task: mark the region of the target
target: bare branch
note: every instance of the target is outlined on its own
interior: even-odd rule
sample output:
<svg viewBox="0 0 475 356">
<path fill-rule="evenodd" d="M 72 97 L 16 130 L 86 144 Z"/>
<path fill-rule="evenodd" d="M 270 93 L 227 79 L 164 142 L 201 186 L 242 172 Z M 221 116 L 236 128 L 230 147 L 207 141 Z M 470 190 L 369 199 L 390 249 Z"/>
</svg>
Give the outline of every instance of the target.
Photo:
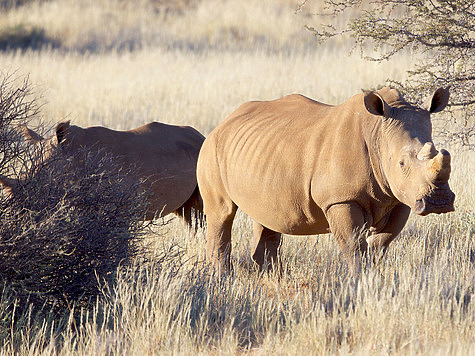
<svg viewBox="0 0 475 356">
<path fill-rule="evenodd" d="M 448 107 L 451 120 L 458 129 L 450 137 L 459 140 L 467 147 L 473 146 L 470 142 L 475 136 L 475 130 L 467 130 L 462 128 L 475 126 L 475 71 L 475 26 L 474 15 L 475 3 L 471 0 L 329 0 L 325 2 L 328 10 L 336 16 L 331 19 L 320 17 L 321 25 L 312 27 L 307 25 L 308 30 L 313 32 L 319 42 L 323 42 L 338 36 L 351 38 L 360 49 L 365 59 L 372 61 L 390 60 L 398 53 L 409 50 L 420 55 L 421 61 L 414 70 L 408 70 L 408 80 L 404 83 L 389 82 L 403 90 L 409 100 L 420 103 L 422 96 L 442 85 L 452 85 L 451 100 Z M 344 12 L 345 22 L 342 28 L 337 28 L 333 25 Z M 373 50 L 371 56 L 365 55 L 369 48 Z M 440 133 L 447 136 L 449 131 L 445 130 Z"/>
</svg>

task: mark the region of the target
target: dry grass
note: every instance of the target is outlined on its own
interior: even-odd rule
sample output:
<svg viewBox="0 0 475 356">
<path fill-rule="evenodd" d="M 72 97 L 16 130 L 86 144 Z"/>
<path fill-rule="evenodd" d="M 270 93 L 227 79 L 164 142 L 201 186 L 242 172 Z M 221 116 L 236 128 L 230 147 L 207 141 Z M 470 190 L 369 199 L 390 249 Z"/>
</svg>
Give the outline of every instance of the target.
<svg viewBox="0 0 475 356">
<path fill-rule="evenodd" d="M 450 147 L 453 157 L 451 184 L 456 195 L 456 212 L 442 216 L 412 217 L 382 264 L 371 268 L 356 279 L 351 276 L 331 236 L 303 237 L 285 237 L 282 249 L 285 272 L 282 280 L 249 272 L 251 223 L 242 213 L 236 220 L 233 232 L 236 274 L 219 280 L 212 278 L 204 265 L 205 236 L 201 230 L 196 238 L 189 238 L 177 220 L 151 231 L 150 236 L 155 242 L 155 263 L 138 265 L 120 278 L 82 321 L 65 321 L 51 330 L 51 321 L 35 320 L 18 324 L 14 337 L 6 341 L 1 353 L 42 354 L 230 354 L 242 353 L 263 354 L 401 354 L 466 355 L 475 353 L 473 292 L 475 284 L 474 238 L 475 224 L 475 154 Z M 137 3 L 108 0 L 104 2 L 56 0 L 44 3 L 34 2 L 0 15 L 0 26 L 16 27 L 19 23 L 44 30 L 44 35 L 59 46 L 38 51 L 22 50 L 0 52 L 1 69 L 30 75 L 30 79 L 43 94 L 45 120 L 53 122 L 67 118 L 80 125 L 103 125 L 118 129 L 131 128 L 152 120 L 193 126 L 206 134 L 244 101 L 258 99 L 273 99 L 289 93 L 298 92 L 327 103 L 340 103 L 363 88 L 377 87 L 387 79 L 402 80 L 415 59 L 408 55 L 399 56 L 396 61 L 380 64 L 364 62 L 355 54 L 349 56 L 345 42 L 319 49 L 302 27 L 310 10 L 294 16 L 295 2 L 289 0 L 267 1 L 196 1 L 183 10 L 164 11 L 156 8 L 156 2 L 142 0 Z"/>
<path fill-rule="evenodd" d="M 354 55 L 329 51 L 282 54 L 230 52 L 211 51 L 206 53 L 197 53 L 190 51 L 153 49 L 145 51 L 121 54 L 109 53 L 84 57 L 76 53 L 36 52 L 3 54 L 0 58 L 7 68 L 14 69 L 20 68 L 23 73 L 30 73 L 31 81 L 39 85 L 44 91 L 44 98 L 48 104 L 44 109 L 46 119 L 54 122 L 67 118 L 81 125 L 99 124 L 118 129 L 127 129 L 152 120 L 176 124 L 191 124 L 206 134 L 244 101 L 273 99 L 291 93 L 301 93 L 327 103 L 340 103 L 364 88 L 378 86 L 388 77 L 400 79 L 410 62 L 410 58 L 401 58 L 401 67 L 395 67 L 391 64 L 366 63 Z M 351 67 L 351 76 L 344 73 Z"/>
</svg>

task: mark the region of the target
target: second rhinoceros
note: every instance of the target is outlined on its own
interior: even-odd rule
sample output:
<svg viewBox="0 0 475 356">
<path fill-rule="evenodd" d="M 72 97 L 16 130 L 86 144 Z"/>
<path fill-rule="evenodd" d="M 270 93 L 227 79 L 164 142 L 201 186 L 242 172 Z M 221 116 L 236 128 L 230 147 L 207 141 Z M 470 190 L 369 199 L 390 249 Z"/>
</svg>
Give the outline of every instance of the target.
<svg viewBox="0 0 475 356">
<path fill-rule="evenodd" d="M 441 88 L 435 91 L 422 108 L 410 105 L 396 89 L 384 88 L 380 90 L 357 94 L 341 105 L 333 106 L 320 103 L 300 95 L 290 95 L 274 101 L 250 102 L 241 106 L 210 133 L 203 145 L 198 159 L 197 176 L 207 218 L 207 258 L 220 268 L 230 268 L 229 256 L 231 251 L 231 226 L 238 207 L 254 220 L 254 261 L 259 265 L 276 263 L 282 233 L 294 235 L 322 234 L 331 231 L 349 263 L 353 265 L 369 248 L 385 250 L 406 224 L 411 209 L 418 215 L 453 212 L 455 196 L 448 184 L 451 167 L 449 153 L 443 149 L 437 151 L 432 140 L 430 114 L 443 110 L 448 103 L 449 93 L 448 88 Z"/>
<path fill-rule="evenodd" d="M 126 169 L 128 179 L 139 181 L 148 198 L 147 211 L 144 219 L 149 220 L 158 215 L 166 215 L 173 212 L 182 218 L 190 227 L 192 218 L 192 207 L 201 211 L 201 198 L 197 187 L 196 172 L 196 164 L 199 151 L 205 137 L 192 127 L 169 125 L 157 122 L 152 122 L 131 130 L 123 131 L 112 130 L 105 127 L 97 126 L 84 128 L 73 125 L 68 121 L 60 123 L 56 126 L 55 135 L 45 139 L 27 127 L 23 127 L 23 134 L 27 140 L 40 146 L 41 161 L 45 161 L 54 154 L 58 153 L 68 155 L 74 154 L 82 150 L 94 150 L 113 156 L 116 166 Z M 16 187 L 20 182 L 0 175 L 0 182 L 9 194 L 14 194 Z M 51 169 L 59 168 L 51 164 Z"/>
</svg>

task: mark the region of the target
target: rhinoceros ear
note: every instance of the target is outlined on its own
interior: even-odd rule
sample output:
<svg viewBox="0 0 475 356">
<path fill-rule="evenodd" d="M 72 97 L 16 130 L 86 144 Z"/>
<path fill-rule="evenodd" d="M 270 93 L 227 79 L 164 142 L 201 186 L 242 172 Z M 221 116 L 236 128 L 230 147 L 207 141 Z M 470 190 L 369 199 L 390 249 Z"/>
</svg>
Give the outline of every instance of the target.
<svg viewBox="0 0 475 356">
<path fill-rule="evenodd" d="M 67 122 L 62 122 L 57 125 L 56 128 L 56 135 L 58 143 L 59 144 L 60 144 L 64 141 L 67 134 L 70 128 L 70 121 L 65 121 Z"/>
<path fill-rule="evenodd" d="M 374 115 L 382 116 L 386 118 L 390 118 L 390 107 L 384 100 L 380 95 L 374 92 L 367 92 L 364 96 L 364 104 L 367 111 Z"/>
<path fill-rule="evenodd" d="M 22 134 L 26 141 L 33 144 L 38 143 L 44 139 L 43 137 L 27 127 L 28 126 L 24 125 L 21 128 Z"/>
<path fill-rule="evenodd" d="M 427 99 L 422 107 L 431 113 L 434 113 L 442 111 L 447 105 L 449 100 L 450 93 L 449 92 L 450 86 L 449 86 L 445 88 L 440 88 L 435 91 L 432 96 Z"/>
</svg>

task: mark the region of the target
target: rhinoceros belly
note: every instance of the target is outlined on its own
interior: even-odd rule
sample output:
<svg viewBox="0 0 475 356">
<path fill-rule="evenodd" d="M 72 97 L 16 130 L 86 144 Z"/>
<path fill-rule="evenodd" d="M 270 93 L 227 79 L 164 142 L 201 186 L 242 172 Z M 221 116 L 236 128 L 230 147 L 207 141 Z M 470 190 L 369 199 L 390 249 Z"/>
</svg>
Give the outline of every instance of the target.
<svg viewBox="0 0 475 356">
<path fill-rule="evenodd" d="M 243 211 L 253 219 L 268 228 L 286 234 L 302 235 L 326 233 L 329 227 L 323 212 L 312 199 L 311 193 L 311 181 L 314 171 L 310 161 L 305 159 L 304 155 L 294 152 L 287 152 L 290 148 L 285 145 L 273 145 L 267 142 L 265 138 L 251 140 L 246 140 L 240 149 L 229 150 L 226 157 L 222 157 L 223 179 L 227 192 L 235 204 Z M 230 147 L 237 142 L 231 142 Z M 269 146 L 275 148 L 269 150 Z"/>
<path fill-rule="evenodd" d="M 315 205 L 311 204 L 306 206 L 296 201 L 287 201 L 287 204 L 283 204 L 284 200 L 271 199 L 263 197 L 259 197 L 259 203 L 246 200 L 241 195 L 233 199 L 240 209 L 253 219 L 269 229 L 285 234 L 296 235 L 308 235 L 328 233 L 328 224 L 322 210 Z"/>
</svg>

